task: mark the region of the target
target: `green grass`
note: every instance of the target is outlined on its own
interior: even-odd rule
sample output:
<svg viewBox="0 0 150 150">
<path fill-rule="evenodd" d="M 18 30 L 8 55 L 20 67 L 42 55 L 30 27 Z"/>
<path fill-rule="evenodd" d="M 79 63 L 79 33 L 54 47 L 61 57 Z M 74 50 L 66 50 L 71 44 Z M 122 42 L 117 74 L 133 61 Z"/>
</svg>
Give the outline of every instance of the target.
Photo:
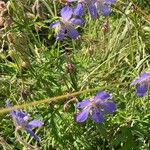
<svg viewBox="0 0 150 150">
<path fill-rule="evenodd" d="M 35 140 L 30 138 L 25 132 L 21 132 L 22 137 L 31 145 L 37 145 L 39 149 L 46 150 L 56 149 L 59 150 L 91 150 L 95 149 L 102 150 L 148 150 L 150 146 L 150 126 L 149 122 L 150 116 L 150 112 L 149 97 L 138 98 L 135 93 L 134 87 L 130 87 L 130 83 L 138 76 L 140 72 L 150 71 L 150 22 L 140 13 L 132 10 L 129 2 L 119 1 L 113 8 L 113 12 L 109 18 L 100 17 L 95 21 L 91 20 L 88 15 L 85 16 L 86 22 L 85 26 L 79 29 L 82 35 L 75 41 L 66 38 L 64 42 L 55 42 L 54 31 L 47 26 L 57 18 L 57 12 L 61 6 L 56 3 L 51 4 L 48 0 L 42 1 L 41 11 L 45 18 L 35 16 L 31 19 L 26 13 L 32 13 L 31 6 L 32 0 L 16 2 L 13 0 L 9 0 L 9 12 L 10 16 L 13 21 L 13 26 L 1 29 L 0 36 L 0 42 L 1 46 L 0 53 L 0 106 L 4 108 L 6 99 L 10 99 L 13 105 L 18 104 L 29 103 L 28 107 L 24 111 L 31 114 L 31 118 L 35 118 L 44 122 L 44 126 L 37 130 L 38 134 L 41 138 L 41 141 L 37 143 Z M 95 124 L 89 119 L 86 123 L 80 124 L 75 123 L 74 118 L 76 111 L 74 101 L 69 103 L 67 112 L 64 112 L 63 107 L 66 102 L 73 98 L 79 101 L 87 97 L 94 96 L 96 92 L 88 92 L 75 97 L 68 98 L 64 100 L 31 107 L 30 102 L 52 97 L 63 95 L 77 91 L 98 88 L 101 90 L 105 90 L 113 94 L 113 99 L 117 105 L 117 112 L 113 115 L 106 116 L 104 124 Z M 0 139 L 1 148 L 6 149 L 23 149 L 23 145 L 16 141 L 14 133 L 14 127 L 9 114 L 0 114 L 0 136 L 4 141 Z M 102 25 L 108 19 L 109 29 L 107 33 L 102 32 Z M 150 7 L 145 5 L 145 2 L 141 1 L 137 5 L 148 12 Z M 67 73 L 67 64 L 72 64 L 71 74 Z M 41 29 L 37 32 L 37 26 Z"/>
</svg>

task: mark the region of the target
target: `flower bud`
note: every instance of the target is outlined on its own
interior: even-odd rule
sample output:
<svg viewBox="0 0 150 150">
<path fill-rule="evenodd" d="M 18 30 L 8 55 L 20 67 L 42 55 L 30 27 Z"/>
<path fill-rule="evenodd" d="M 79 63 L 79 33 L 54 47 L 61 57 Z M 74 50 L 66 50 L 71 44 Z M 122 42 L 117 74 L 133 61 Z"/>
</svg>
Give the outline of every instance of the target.
<svg viewBox="0 0 150 150">
<path fill-rule="evenodd" d="M 15 38 L 14 40 L 13 33 L 9 32 L 7 35 L 7 39 L 9 43 L 10 44 L 14 44 Z"/>
<path fill-rule="evenodd" d="M 3 17 L 0 17 L 0 28 L 3 28 L 4 27 L 4 23 L 5 21 Z"/>
<path fill-rule="evenodd" d="M 8 16 L 4 23 L 5 28 L 6 27 L 10 27 L 13 23 L 12 19 L 9 17 Z"/>
<path fill-rule="evenodd" d="M 91 56 L 95 53 L 95 48 L 91 46 L 87 49 L 87 52 L 90 57 Z"/>
<path fill-rule="evenodd" d="M 5 8 L 6 10 L 6 3 L 4 1 L 0 1 L 0 12 L 4 10 Z"/>
<path fill-rule="evenodd" d="M 68 63 L 65 65 L 65 69 L 66 73 L 69 73 L 70 74 L 74 72 L 74 65 L 70 63 Z"/>
<path fill-rule="evenodd" d="M 107 21 L 103 23 L 102 27 L 102 31 L 105 33 L 107 33 L 109 29 L 109 25 L 108 21 Z"/>
<path fill-rule="evenodd" d="M 38 1 L 40 0 L 36 0 L 33 5 L 32 7 L 32 11 L 34 15 L 36 15 L 41 18 L 44 19 L 45 17 L 44 12 L 43 14 L 42 8 L 43 6 L 41 5 L 43 4 Z"/>
<path fill-rule="evenodd" d="M 60 3 L 64 4 L 68 4 L 69 2 L 66 0 L 59 0 Z"/>
</svg>

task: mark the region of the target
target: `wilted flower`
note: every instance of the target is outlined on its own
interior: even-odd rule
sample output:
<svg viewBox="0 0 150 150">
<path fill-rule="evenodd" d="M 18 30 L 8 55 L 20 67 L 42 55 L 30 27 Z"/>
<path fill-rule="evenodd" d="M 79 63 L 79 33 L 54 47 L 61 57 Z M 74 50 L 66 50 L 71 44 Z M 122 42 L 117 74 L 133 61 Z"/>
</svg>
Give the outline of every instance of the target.
<svg viewBox="0 0 150 150">
<path fill-rule="evenodd" d="M 38 120 L 27 121 L 29 120 L 29 116 L 28 115 L 24 113 L 19 110 L 13 111 L 15 110 L 10 110 L 10 115 L 12 116 L 14 123 L 16 127 L 17 129 L 17 127 L 21 127 L 23 129 L 28 133 L 31 134 L 29 135 L 33 137 L 37 140 L 40 140 L 39 136 L 38 136 L 31 130 L 36 127 L 41 127 L 44 123 Z M 11 109 L 11 106 L 9 100 L 6 101 L 6 106 Z"/>
<path fill-rule="evenodd" d="M 82 111 L 81 112 L 77 114 L 76 118 L 76 122 L 85 122 L 83 121 L 87 120 L 88 116 L 90 115 L 92 116 L 92 120 L 97 123 L 102 123 L 104 120 L 104 114 L 106 113 L 111 114 L 115 112 L 116 108 L 116 107 L 115 103 L 109 100 L 110 98 L 111 100 L 111 95 L 108 93 L 104 91 L 100 92 L 98 92 L 94 98 L 86 99 L 81 102 L 78 102 L 76 107 L 80 109 L 82 109 Z"/>
<path fill-rule="evenodd" d="M 97 0 L 96 3 L 97 11 L 98 11 L 104 16 L 109 16 L 111 11 L 110 5 L 115 3 L 117 1 L 115 0 Z"/>
<path fill-rule="evenodd" d="M 84 20 L 79 18 L 71 18 L 73 14 L 73 12 L 72 8 L 68 7 L 70 6 L 64 6 L 66 7 L 62 8 L 61 13 L 61 21 L 53 23 L 49 26 L 52 28 L 56 28 L 56 27 L 58 28 L 57 39 L 57 40 L 61 40 L 60 41 L 64 39 L 65 33 L 67 33 L 70 38 L 75 39 L 79 36 L 79 34 L 77 30 L 72 26 L 77 25 L 82 25 L 84 24 Z"/>
<path fill-rule="evenodd" d="M 95 4 L 96 0 L 79 0 L 77 5 L 75 9 L 74 10 L 74 14 L 78 16 L 82 16 L 84 13 L 84 9 L 86 5 L 88 8 L 89 13 L 93 19 L 96 19 L 97 17 L 97 12 Z"/>
<path fill-rule="evenodd" d="M 150 73 L 141 73 L 139 76 L 139 78 L 135 80 L 131 83 L 131 86 L 138 84 L 137 88 L 136 89 L 136 94 L 140 97 L 141 97 L 145 96 L 148 91 L 150 83 Z"/>
</svg>

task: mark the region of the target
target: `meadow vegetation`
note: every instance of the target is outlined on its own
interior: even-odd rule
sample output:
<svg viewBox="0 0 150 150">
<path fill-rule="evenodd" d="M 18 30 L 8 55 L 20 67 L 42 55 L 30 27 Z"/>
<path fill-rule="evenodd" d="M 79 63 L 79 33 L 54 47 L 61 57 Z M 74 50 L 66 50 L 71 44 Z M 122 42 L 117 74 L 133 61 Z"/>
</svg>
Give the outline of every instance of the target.
<svg viewBox="0 0 150 150">
<path fill-rule="evenodd" d="M 51 0 L 5 0 L 0 2 L 0 149 L 9 150 L 23 150 L 28 149 L 55 150 L 150 150 L 150 96 L 149 92 L 139 97 L 135 91 L 136 87 L 130 85 L 142 72 L 150 72 L 150 0 L 117 0 L 111 7 L 111 12 L 109 16 L 98 15 L 97 19 L 93 19 L 85 8 L 85 13 L 82 18 L 86 22 L 81 26 L 76 26 L 79 33 L 78 37 L 74 39 L 65 36 L 63 40 L 57 40 L 57 29 L 51 28 L 51 24 L 59 20 L 60 12 L 65 5 L 63 1 Z M 76 105 L 83 100 L 89 98 L 93 98 L 99 91 L 106 91 L 112 96 L 112 100 L 116 106 L 116 110 L 111 114 L 105 114 L 104 119 L 101 123 L 95 123 L 90 117 L 85 121 L 76 119 L 80 111 Z M 39 127 L 32 130 L 40 137 L 39 141 L 25 132 L 27 124 L 18 121 L 16 109 L 22 110 L 18 113 L 26 118 L 28 113 L 30 117 L 29 121 L 35 119 L 41 121 Z M 17 108 L 6 107 L 6 102 L 8 101 Z M 77 2 L 73 2 L 69 7 L 74 7 Z M 10 111 L 16 113 L 10 115 Z M 146 84 L 150 81 L 148 77 Z M 16 127 L 21 126 L 21 130 Z M 77 122 L 80 120 L 82 123 Z M 17 120 L 18 122 L 14 125 Z"/>
</svg>

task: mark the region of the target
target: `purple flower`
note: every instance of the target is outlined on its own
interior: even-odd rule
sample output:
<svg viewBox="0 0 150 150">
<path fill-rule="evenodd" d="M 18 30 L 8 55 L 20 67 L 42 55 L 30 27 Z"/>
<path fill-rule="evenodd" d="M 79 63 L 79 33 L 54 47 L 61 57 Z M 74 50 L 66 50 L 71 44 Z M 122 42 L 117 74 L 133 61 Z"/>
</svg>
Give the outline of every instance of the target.
<svg viewBox="0 0 150 150">
<path fill-rule="evenodd" d="M 110 5 L 115 3 L 117 1 L 115 0 L 97 0 L 96 5 L 98 11 L 104 16 L 109 16 L 111 11 Z"/>
<path fill-rule="evenodd" d="M 57 36 L 57 40 L 62 41 L 64 39 L 65 35 L 66 32 L 70 38 L 75 39 L 79 36 L 79 35 L 78 31 L 74 28 L 74 25 L 82 25 L 84 24 L 84 20 L 80 18 L 71 18 L 73 14 L 73 12 L 72 8 L 68 7 L 70 6 L 64 6 L 66 7 L 62 8 L 61 13 L 61 20 L 58 22 L 53 23 L 49 26 L 52 28 L 56 28 L 58 29 Z"/>
<path fill-rule="evenodd" d="M 74 14 L 77 16 L 81 16 L 79 17 L 83 16 L 84 12 L 84 9 L 86 5 L 88 8 L 89 13 L 93 19 L 96 19 L 97 17 L 97 12 L 95 4 L 96 0 L 79 0 L 78 4 L 77 5 L 74 10 Z"/>
<path fill-rule="evenodd" d="M 137 88 L 136 89 L 136 94 L 140 97 L 141 97 L 145 96 L 148 91 L 150 83 L 150 73 L 141 73 L 138 79 L 134 80 L 131 84 L 131 86 L 138 84 Z"/>
<path fill-rule="evenodd" d="M 81 102 L 78 102 L 76 106 L 78 108 L 83 110 L 81 112 L 77 114 L 76 118 L 76 122 L 82 122 L 86 121 L 89 115 L 93 116 L 92 117 L 92 120 L 96 123 L 102 123 L 104 120 L 104 114 L 106 113 L 111 114 L 115 112 L 116 110 L 116 106 L 114 102 L 109 101 L 110 98 L 111 100 L 111 95 L 108 93 L 104 91 L 100 92 L 98 92 L 95 97 L 90 99 L 86 99 Z"/>
<path fill-rule="evenodd" d="M 26 131 L 26 132 L 30 134 L 30 136 L 34 137 L 36 140 L 40 140 L 39 136 L 38 136 L 31 130 L 36 127 L 41 127 L 44 123 L 40 121 L 36 120 L 33 120 L 28 122 L 29 118 L 29 117 L 28 115 L 24 113 L 19 110 L 13 111 L 15 110 L 10 110 L 10 115 L 12 116 L 14 123 L 16 127 L 20 127 Z M 8 99 L 6 102 L 6 106 L 11 109 L 11 105 Z"/>
</svg>

